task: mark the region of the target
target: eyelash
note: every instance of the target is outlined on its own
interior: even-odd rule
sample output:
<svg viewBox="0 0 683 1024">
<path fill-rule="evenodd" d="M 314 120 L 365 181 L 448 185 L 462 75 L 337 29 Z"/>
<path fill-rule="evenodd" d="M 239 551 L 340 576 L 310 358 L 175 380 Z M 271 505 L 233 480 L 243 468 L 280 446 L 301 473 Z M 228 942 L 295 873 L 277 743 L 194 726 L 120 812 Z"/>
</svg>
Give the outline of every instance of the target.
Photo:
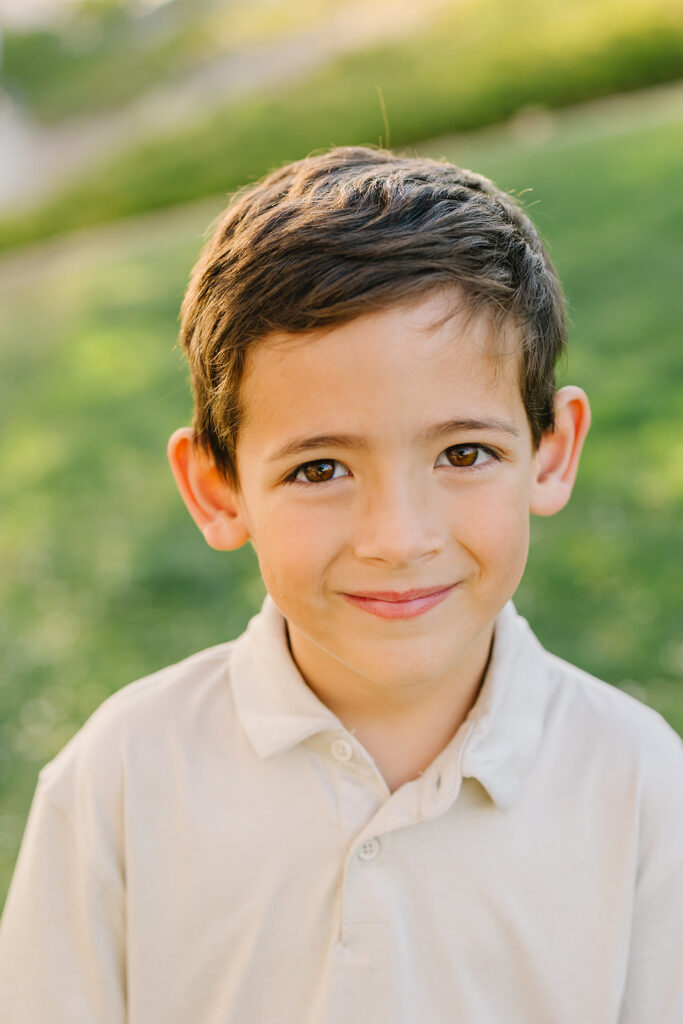
<svg viewBox="0 0 683 1024">
<path fill-rule="evenodd" d="M 312 487 L 331 482 L 336 479 L 345 478 L 348 474 L 331 477 L 327 480 L 320 481 L 296 480 L 299 473 L 307 467 L 325 464 L 332 464 L 335 468 L 344 465 L 338 459 L 324 459 L 310 460 L 298 465 L 285 479 L 285 483 L 297 484 L 306 487 Z M 452 445 L 442 451 L 436 461 L 435 466 L 440 458 L 448 452 L 458 449 L 476 449 L 478 454 L 482 452 L 489 456 L 491 461 L 500 462 L 503 458 L 496 450 L 486 445 L 478 443 Z M 451 464 L 451 468 L 458 469 L 464 472 L 475 472 L 479 471 L 489 464 L 488 459 L 484 464 L 458 467 Z"/>
</svg>

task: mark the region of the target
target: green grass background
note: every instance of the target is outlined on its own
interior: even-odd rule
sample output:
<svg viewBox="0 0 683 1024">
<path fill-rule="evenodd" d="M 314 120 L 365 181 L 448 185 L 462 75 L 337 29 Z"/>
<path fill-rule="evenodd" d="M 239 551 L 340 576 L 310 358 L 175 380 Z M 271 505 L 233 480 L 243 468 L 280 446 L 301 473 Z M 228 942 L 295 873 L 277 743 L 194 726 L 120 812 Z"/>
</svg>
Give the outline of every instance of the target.
<svg viewBox="0 0 683 1024">
<path fill-rule="evenodd" d="M 205 228 L 222 201 L 212 201 L 134 220 L 24 253 L 2 269 L 0 362 L 0 589 L 0 643 L 5 663 L 0 682 L 0 897 L 6 889 L 39 769 L 108 694 L 132 680 L 203 647 L 238 635 L 264 595 L 251 550 L 221 555 L 208 548 L 181 505 L 165 460 L 165 438 L 191 416 L 186 371 L 175 343 L 178 307 Z M 681 630 L 681 569 L 683 489 L 682 291 L 680 283 L 680 243 L 683 226 L 683 119 L 603 137 L 567 140 L 562 133 L 534 146 L 499 138 L 495 144 L 444 141 L 426 149 L 488 173 L 504 188 L 530 192 L 524 198 L 548 242 L 569 296 L 572 324 L 571 353 L 561 379 L 582 384 L 593 400 L 594 422 L 572 504 L 556 518 L 534 521 L 531 560 L 517 602 L 549 648 L 656 706 L 683 735 L 683 638 Z"/>
</svg>

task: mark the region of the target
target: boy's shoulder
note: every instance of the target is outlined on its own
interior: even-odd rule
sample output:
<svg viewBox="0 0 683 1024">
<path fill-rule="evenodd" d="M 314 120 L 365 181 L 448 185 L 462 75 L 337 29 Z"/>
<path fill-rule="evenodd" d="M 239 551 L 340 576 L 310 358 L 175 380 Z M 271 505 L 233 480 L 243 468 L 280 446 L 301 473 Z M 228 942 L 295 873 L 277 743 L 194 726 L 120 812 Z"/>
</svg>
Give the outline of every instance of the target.
<svg viewBox="0 0 683 1024">
<path fill-rule="evenodd" d="M 207 648 L 123 686 L 102 702 L 56 756 L 44 766 L 40 773 L 40 784 L 60 803 L 60 791 L 83 783 L 93 788 L 100 785 L 105 789 L 117 785 L 132 768 L 164 763 L 173 752 L 187 751 L 203 737 L 207 740 L 220 729 L 229 726 L 232 718 L 230 684 L 230 664 L 234 640 Z M 64 792 L 65 799 L 74 795 Z"/>
<path fill-rule="evenodd" d="M 683 742 L 659 712 L 613 684 L 606 682 L 545 648 L 527 621 L 510 602 L 503 610 L 497 621 L 493 656 L 482 695 L 510 730 L 519 722 L 534 720 L 547 745 L 559 752 L 565 741 L 572 749 L 581 750 L 591 746 L 596 757 L 619 752 L 628 760 L 645 752 L 649 755 L 654 745 L 660 744 L 677 756 L 683 756 Z"/>
<path fill-rule="evenodd" d="M 553 690 L 558 712 L 562 712 L 571 728 L 581 726 L 585 739 L 600 739 L 602 745 L 610 744 L 630 750 L 635 754 L 643 750 L 651 754 L 655 745 L 662 745 L 665 749 L 683 758 L 683 741 L 658 711 L 616 685 L 606 682 L 551 652 L 543 649 L 548 681 Z"/>
<path fill-rule="evenodd" d="M 545 650 L 523 617 L 509 603 L 498 618 L 491 662 L 479 699 L 470 713 L 471 731 L 464 749 L 464 775 L 478 779 L 501 807 L 510 807 L 523 795 L 535 806 L 558 807 L 583 793 L 584 804 L 597 810 L 630 797 L 636 818 L 641 799 L 653 807 L 663 802 L 683 818 L 683 742 L 661 715 L 633 697 Z"/>
<path fill-rule="evenodd" d="M 203 649 L 126 684 L 112 694 L 97 707 L 87 721 L 84 727 L 95 729 L 105 727 L 105 723 L 111 722 L 114 727 L 120 722 L 130 725 L 137 720 L 146 721 L 148 717 L 162 725 L 171 723 L 174 707 L 183 712 L 194 701 L 205 699 L 211 694 L 220 692 L 228 678 L 232 650 L 237 641 L 233 640 Z M 171 717 L 157 718 L 164 712 L 170 713 Z"/>
<path fill-rule="evenodd" d="M 596 677 L 555 655 L 543 650 L 547 683 L 552 691 L 544 725 L 542 762 L 562 762 L 563 770 L 555 775 L 561 787 L 567 782 L 584 793 L 585 805 L 595 802 L 602 806 L 605 814 L 631 814 L 645 834 L 655 835 L 659 831 L 663 844 L 670 850 L 680 850 L 683 844 L 683 740 L 659 712 L 619 688 Z M 664 843 L 663 832 L 666 828 L 676 835 L 669 844 Z"/>
</svg>

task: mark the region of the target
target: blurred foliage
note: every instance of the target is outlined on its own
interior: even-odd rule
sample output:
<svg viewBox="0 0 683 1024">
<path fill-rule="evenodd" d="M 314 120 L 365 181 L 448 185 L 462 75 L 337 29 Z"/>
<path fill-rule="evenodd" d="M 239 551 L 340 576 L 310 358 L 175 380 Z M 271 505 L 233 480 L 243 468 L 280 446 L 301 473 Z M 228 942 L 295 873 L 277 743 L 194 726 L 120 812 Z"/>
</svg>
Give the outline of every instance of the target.
<svg viewBox="0 0 683 1024">
<path fill-rule="evenodd" d="M 0 84 L 38 120 L 48 123 L 64 118 L 110 111 L 138 98 L 147 89 L 171 83 L 214 60 L 227 57 L 247 46 L 258 45 L 311 26 L 342 4 L 344 0 L 265 0 L 232 0 L 228 5 L 209 0 L 171 0 L 159 6 L 122 0 L 83 0 L 64 10 L 56 24 L 20 32 L 9 30 L 4 35 L 3 60 L 0 70 Z M 369 6 L 381 4 L 383 0 L 366 0 Z"/>
<path fill-rule="evenodd" d="M 131 680 L 204 647 L 238 635 L 264 593 L 251 548 L 224 555 L 209 550 L 182 506 L 165 460 L 165 438 L 190 417 L 190 399 L 180 351 L 173 351 L 180 301 L 206 225 L 218 211 L 220 199 L 151 216 L 28 251 L 3 268 L 0 356 L 0 604 L 0 646 L 5 662 L 0 678 L 0 896 L 8 882 L 38 771 L 107 695 Z M 683 492 L 683 394 L 680 387 L 680 327 L 683 311 L 679 272 L 683 201 L 683 120 L 664 126 L 641 128 L 607 138 L 568 139 L 559 131 L 536 143 L 480 142 L 439 143 L 437 153 L 489 174 L 503 187 L 521 192 L 546 238 L 566 287 L 572 313 L 572 346 L 564 379 L 584 385 L 592 398 L 594 419 L 575 496 L 560 516 L 534 522 L 531 561 L 517 601 L 547 647 L 653 704 L 683 734 L 683 638 L 680 617 Z"/>
<path fill-rule="evenodd" d="M 191 69 L 204 55 L 202 22 L 191 24 L 160 21 L 155 17 L 137 17 L 120 4 L 94 7 L 81 5 L 56 28 L 41 28 L 21 33 L 9 31 L 5 33 L 1 82 L 8 92 L 37 118 L 46 122 L 75 115 L 115 109 L 165 78 L 176 77 Z"/>
<path fill-rule="evenodd" d="M 98 167 L 32 211 L 19 213 L 0 222 L 0 249 L 72 229 L 220 192 L 228 192 L 276 165 L 325 145 L 378 141 L 385 134 L 377 92 L 381 87 L 388 111 L 392 144 L 401 146 L 449 132 L 495 123 L 526 107 L 541 105 L 550 108 L 680 77 L 683 72 L 683 6 L 670 0 L 557 0 L 526 0 L 512 5 L 505 0 L 462 0 L 447 7 L 434 24 L 407 40 L 342 58 L 307 80 L 239 100 L 119 156 Z"/>
</svg>

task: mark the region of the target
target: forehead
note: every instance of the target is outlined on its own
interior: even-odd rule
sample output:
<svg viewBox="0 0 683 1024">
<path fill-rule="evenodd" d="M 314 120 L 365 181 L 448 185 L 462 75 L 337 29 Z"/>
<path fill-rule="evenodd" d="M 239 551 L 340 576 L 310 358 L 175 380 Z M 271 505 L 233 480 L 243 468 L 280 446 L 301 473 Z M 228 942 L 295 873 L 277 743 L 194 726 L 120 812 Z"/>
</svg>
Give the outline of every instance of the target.
<svg viewBox="0 0 683 1024">
<path fill-rule="evenodd" d="M 488 315 L 471 311 L 454 293 L 437 293 L 410 304 L 393 306 L 333 327 L 296 334 L 276 332 L 259 341 L 249 352 L 241 392 L 242 415 L 240 437 L 251 431 L 280 434 L 294 431 L 333 432 L 351 427 L 378 435 L 418 429 L 429 416 L 476 418 L 505 415 L 525 418 L 520 391 L 520 340 L 512 329 L 495 330 Z"/>
</svg>

